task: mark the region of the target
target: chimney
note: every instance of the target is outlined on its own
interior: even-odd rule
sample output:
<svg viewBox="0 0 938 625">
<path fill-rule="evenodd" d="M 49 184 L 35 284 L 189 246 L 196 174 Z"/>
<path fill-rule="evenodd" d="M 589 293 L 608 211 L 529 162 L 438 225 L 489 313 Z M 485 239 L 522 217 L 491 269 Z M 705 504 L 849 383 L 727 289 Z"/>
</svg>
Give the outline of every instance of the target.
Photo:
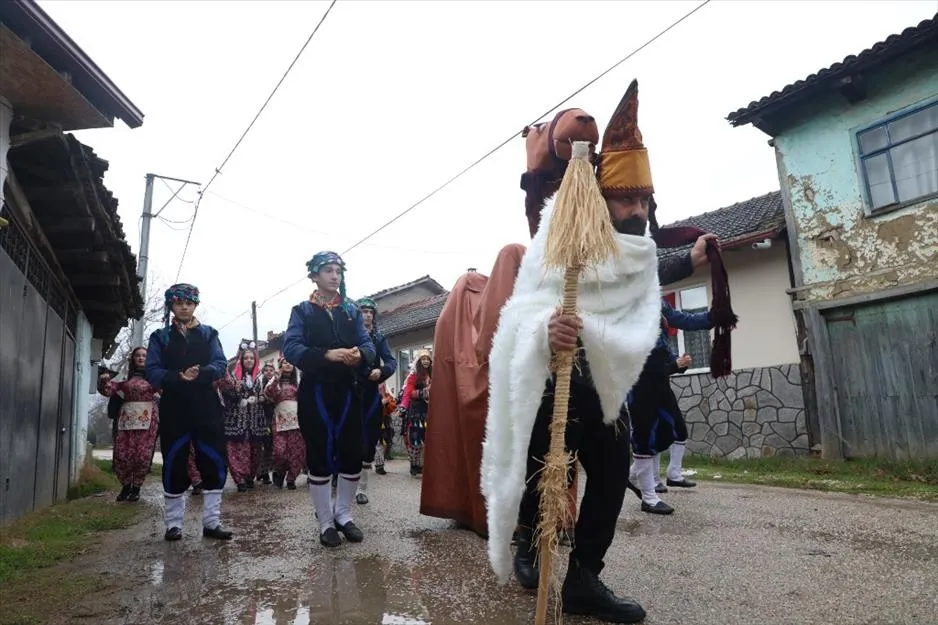
<svg viewBox="0 0 938 625">
<path fill-rule="evenodd" d="M 470 273 L 476 273 L 478 269 L 471 267 L 467 270 Z"/>
</svg>

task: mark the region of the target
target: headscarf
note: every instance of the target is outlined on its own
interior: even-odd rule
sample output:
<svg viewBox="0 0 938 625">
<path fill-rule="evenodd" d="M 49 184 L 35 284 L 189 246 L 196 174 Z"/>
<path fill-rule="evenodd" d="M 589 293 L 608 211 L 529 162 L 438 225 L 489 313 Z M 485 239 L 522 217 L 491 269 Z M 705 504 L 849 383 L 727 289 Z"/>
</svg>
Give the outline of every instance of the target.
<svg viewBox="0 0 938 625">
<path fill-rule="evenodd" d="M 256 349 L 256 345 L 254 341 L 243 341 L 240 345 L 234 372 L 236 380 L 243 381 L 245 373 L 243 369 L 243 356 L 245 352 L 252 352 L 255 358 L 253 370 L 250 373 L 253 384 L 257 381 L 261 369 L 260 360 Z"/>
<path fill-rule="evenodd" d="M 371 333 L 373 334 L 377 332 L 377 326 L 378 308 L 373 299 L 366 297 L 358 300 L 357 304 L 360 309 L 367 309 L 371 310 L 373 314 L 372 319 L 372 326 Z"/>
<path fill-rule="evenodd" d="M 196 304 L 200 304 L 199 293 L 199 289 L 193 285 L 185 283 L 173 284 L 164 292 L 164 325 L 169 328 L 172 305 L 173 303 L 179 301 L 190 301 Z"/>
<path fill-rule="evenodd" d="M 339 289 L 339 293 L 344 305 L 346 300 L 346 289 L 345 274 L 346 266 L 343 260 L 337 253 L 330 251 L 323 251 L 314 255 L 311 260 L 306 263 L 310 275 L 317 274 L 325 265 L 332 264 L 338 265 L 342 273 Z"/>
</svg>

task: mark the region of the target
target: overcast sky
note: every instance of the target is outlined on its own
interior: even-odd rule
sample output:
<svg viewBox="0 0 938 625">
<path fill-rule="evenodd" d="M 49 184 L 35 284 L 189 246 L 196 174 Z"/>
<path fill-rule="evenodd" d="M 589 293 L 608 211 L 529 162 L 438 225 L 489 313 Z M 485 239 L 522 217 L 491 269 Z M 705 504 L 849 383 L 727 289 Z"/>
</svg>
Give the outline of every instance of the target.
<svg viewBox="0 0 938 625">
<path fill-rule="evenodd" d="M 495 2 L 411 2 L 340 0 L 261 118 L 204 197 L 180 279 L 198 285 L 203 295 L 199 318 L 217 328 L 305 274 L 305 261 L 322 248 L 341 252 L 423 196 L 696 6 L 699 2 Z M 667 223 L 778 189 L 774 155 L 766 136 L 751 127 L 733 129 L 724 119 L 727 114 L 937 13 L 938 1 L 714 1 L 569 102 L 596 116 L 602 129 L 632 77 L 640 82 L 639 122 L 650 152 L 661 223 Z M 131 247 L 137 251 L 145 174 L 149 172 L 207 183 L 330 4 L 324 1 L 93 2 L 57 0 L 39 2 L 145 114 L 144 126 L 133 131 L 117 121 L 114 128 L 77 133 L 111 164 L 105 183 L 120 200 L 120 212 Z M 500 246 L 528 240 L 519 180 L 525 163 L 521 136 L 443 191 L 346 256 L 349 294 L 355 298 L 429 274 L 447 288 L 470 266 L 487 273 Z M 150 246 L 150 279 L 164 288 L 174 281 L 187 233 L 183 226 L 154 221 Z M 259 334 L 284 330 L 291 306 L 310 295 L 310 284 L 298 284 L 258 308 Z M 221 330 L 226 353 L 231 356 L 239 338 L 252 333 L 249 313 Z M 192 203 L 173 202 L 162 215 L 183 222 L 191 216 Z M 172 193 L 157 181 L 153 205 L 158 209 Z M 188 187 L 180 197 L 193 201 L 196 189 Z"/>
</svg>

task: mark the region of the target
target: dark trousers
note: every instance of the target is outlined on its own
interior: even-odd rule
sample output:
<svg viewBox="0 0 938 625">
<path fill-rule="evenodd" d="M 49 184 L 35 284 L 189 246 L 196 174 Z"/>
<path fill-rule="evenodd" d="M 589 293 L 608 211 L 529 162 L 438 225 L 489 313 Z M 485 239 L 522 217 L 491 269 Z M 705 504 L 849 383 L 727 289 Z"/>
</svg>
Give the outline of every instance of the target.
<svg viewBox="0 0 938 625">
<path fill-rule="evenodd" d="M 604 566 L 603 559 L 614 537 L 618 517 L 622 507 L 629 471 L 629 440 L 627 422 L 620 416 L 613 426 L 603 425 L 599 397 L 591 386 L 574 382 L 571 390 L 565 439 L 567 450 L 576 455 L 586 474 L 586 486 L 575 528 L 575 544 L 571 554 L 583 566 L 598 575 Z M 549 426 L 553 412 L 553 386 L 549 385 L 538 411 L 528 451 L 526 486 L 519 511 L 519 524 L 533 529 L 537 527 L 539 501 L 538 485 L 544 457 L 549 449 Z"/>
<path fill-rule="evenodd" d="M 361 472 L 363 451 L 363 432 L 361 398 L 359 389 L 353 385 L 333 382 L 321 382 L 303 378 L 298 395 L 298 420 L 306 446 L 307 467 L 311 476 L 326 477 L 341 473 L 352 475 Z"/>
<path fill-rule="evenodd" d="M 670 383 L 670 374 L 662 368 L 647 364 L 638 381 L 629 394 L 626 401 L 631 418 L 632 430 L 632 451 L 638 456 L 652 456 L 665 450 L 675 442 L 686 442 L 688 435 L 687 427 Z"/>
<path fill-rule="evenodd" d="M 196 464 L 202 477 L 202 488 L 208 491 L 221 490 L 226 482 L 227 474 L 224 423 L 220 415 L 213 419 L 193 419 L 191 415 L 165 409 L 161 412 L 159 430 L 160 446 L 163 457 L 163 486 L 166 493 L 172 495 L 179 495 L 185 492 L 191 484 L 188 471 L 190 444 L 194 447 Z"/>
<path fill-rule="evenodd" d="M 371 464 L 375 458 L 377 442 L 380 438 L 383 419 L 383 405 L 381 401 L 381 396 L 376 387 L 363 386 L 362 397 L 363 432 L 363 464 Z"/>
</svg>

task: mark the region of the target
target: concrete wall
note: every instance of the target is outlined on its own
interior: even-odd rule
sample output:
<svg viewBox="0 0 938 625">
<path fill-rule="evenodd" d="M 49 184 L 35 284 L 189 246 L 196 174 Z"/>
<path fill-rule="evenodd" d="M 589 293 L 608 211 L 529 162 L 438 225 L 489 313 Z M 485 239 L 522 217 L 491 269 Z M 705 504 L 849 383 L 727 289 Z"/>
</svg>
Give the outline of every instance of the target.
<svg viewBox="0 0 938 625">
<path fill-rule="evenodd" d="M 938 274 L 938 199 L 918 203 L 891 212 L 869 216 L 865 198 L 866 194 L 855 145 L 855 132 L 886 117 L 934 98 L 938 92 L 938 49 L 901 58 L 898 63 L 881 67 L 867 75 L 868 98 L 852 105 L 835 92 L 819 96 L 775 140 L 782 192 L 791 208 L 789 221 L 798 242 L 797 257 L 804 286 L 798 296 L 807 303 L 866 294 L 897 286 L 935 280 Z"/>
<path fill-rule="evenodd" d="M 750 247 L 724 252 L 734 310 L 741 321 L 732 336 L 732 355 L 734 369 L 739 370 L 799 363 L 795 324 L 787 291 L 790 287 L 790 282 L 784 241 L 775 241 L 769 250 L 754 250 Z M 663 288 L 665 293 L 697 286 L 706 286 L 712 301 L 710 272 L 709 265 L 697 270 L 693 276 Z M 695 363 L 695 367 L 699 365 L 706 367 L 708 363 Z"/>
<path fill-rule="evenodd" d="M 71 450 L 70 483 L 75 483 L 86 460 L 89 417 L 92 396 L 96 393 L 97 370 L 92 361 L 93 354 L 91 348 L 93 330 L 91 325 L 83 313 L 79 311 L 76 322 L 73 400 L 73 422 L 71 430 L 72 441 Z"/>
</svg>

